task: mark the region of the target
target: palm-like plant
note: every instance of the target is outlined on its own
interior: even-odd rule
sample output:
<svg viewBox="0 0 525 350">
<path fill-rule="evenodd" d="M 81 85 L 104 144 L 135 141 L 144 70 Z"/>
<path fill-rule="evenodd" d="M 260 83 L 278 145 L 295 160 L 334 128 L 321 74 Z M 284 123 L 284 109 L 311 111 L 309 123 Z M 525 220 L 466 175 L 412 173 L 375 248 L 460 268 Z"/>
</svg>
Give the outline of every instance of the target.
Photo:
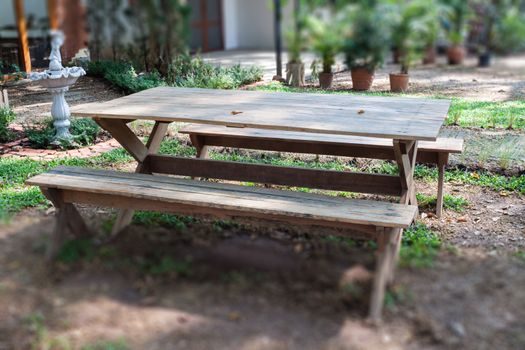
<svg viewBox="0 0 525 350">
<path fill-rule="evenodd" d="M 466 32 L 467 27 L 467 23 L 470 15 L 470 11 L 469 2 L 465 0 L 440 0 L 446 7 L 446 15 L 444 23 L 444 28 L 447 34 L 448 39 L 452 45 L 458 46 L 463 44 Z"/>
<path fill-rule="evenodd" d="M 395 18 L 393 22 L 392 33 L 392 42 L 398 52 L 401 65 L 401 73 L 407 74 L 416 59 L 421 56 L 425 42 L 423 33 L 426 28 L 425 18 L 429 10 L 427 0 L 397 0 L 395 6 L 397 11 L 393 11 Z"/>
<path fill-rule="evenodd" d="M 370 1 L 360 0 L 358 5 L 347 7 L 348 18 L 351 28 L 348 32 L 343 48 L 346 58 L 346 62 L 349 68 L 366 68 L 370 73 L 383 64 L 389 40 L 388 34 L 389 30 L 388 12 L 385 8 L 381 8 L 377 1 Z"/>
<path fill-rule="evenodd" d="M 338 16 L 332 13 L 325 13 L 324 17 L 313 15 L 307 17 L 306 21 L 307 35 L 309 44 L 312 49 L 319 57 L 322 63 L 322 73 L 332 73 L 332 66 L 334 65 L 336 56 L 342 47 L 343 43 L 343 29 L 341 16 Z"/>
</svg>

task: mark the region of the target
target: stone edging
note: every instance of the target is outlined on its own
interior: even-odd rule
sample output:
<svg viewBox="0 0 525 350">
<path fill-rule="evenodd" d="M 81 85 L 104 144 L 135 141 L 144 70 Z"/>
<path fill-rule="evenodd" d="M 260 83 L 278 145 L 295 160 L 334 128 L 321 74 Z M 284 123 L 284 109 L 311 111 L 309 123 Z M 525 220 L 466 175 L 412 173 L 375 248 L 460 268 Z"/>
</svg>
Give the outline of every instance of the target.
<svg viewBox="0 0 525 350">
<path fill-rule="evenodd" d="M 120 147 L 120 145 L 114 138 L 107 141 L 77 149 L 69 150 L 37 149 L 22 146 L 20 145 L 28 140 L 26 139 L 22 139 L 12 142 L 0 145 L 0 158 L 12 157 L 19 158 L 28 158 L 34 160 L 50 160 L 69 157 L 83 158 L 87 158 L 96 156 L 116 148 Z"/>
</svg>

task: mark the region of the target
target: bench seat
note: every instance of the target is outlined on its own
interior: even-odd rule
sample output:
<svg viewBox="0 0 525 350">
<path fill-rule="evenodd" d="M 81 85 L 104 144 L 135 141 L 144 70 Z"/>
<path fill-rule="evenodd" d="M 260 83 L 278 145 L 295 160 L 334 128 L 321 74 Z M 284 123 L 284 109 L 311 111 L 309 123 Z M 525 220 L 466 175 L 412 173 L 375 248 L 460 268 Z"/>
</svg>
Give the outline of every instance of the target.
<svg viewBox="0 0 525 350">
<path fill-rule="evenodd" d="M 141 209 L 147 210 L 159 203 L 159 210 L 192 213 L 196 211 L 213 214 L 227 214 L 288 220 L 293 219 L 299 222 L 304 222 L 338 226 L 348 224 L 406 228 L 410 225 L 416 214 L 417 207 L 393 203 L 332 197 L 322 195 L 210 182 L 164 176 L 89 169 L 74 167 L 59 167 L 47 173 L 38 175 L 28 180 L 26 184 L 47 188 L 64 190 L 64 201 L 68 202 L 92 204 L 93 198 L 99 194 L 100 198 L 95 204 L 104 204 L 103 196 L 114 198 L 108 202 L 111 207 Z"/>
<path fill-rule="evenodd" d="M 208 125 L 194 125 L 190 124 L 180 129 L 179 133 L 188 134 L 197 151 L 197 157 L 202 158 L 207 158 L 207 146 L 216 146 L 285 152 L 368 158 L 388 160 L 395 160 L 392 140 L 388 139 L 354 136 L 310 133 L 306 132 L 280 131 L 246 128 L 242 128 Z M 454 153 L 462 153 L 464 140 L 453 138 L 439 138 L 435 141 L 419 141 L 418 146 L 417 161 L 421 163 L 436 164 L 438 168 L 438 185 L 436 211 L 438 217 L 442 216 L 444 189 L 444 175 L 445 167 L 448 162 L 449 154 Z"/>
<path fill-rule="evenodd" d="M 72 167 L 58 167 L 48 172 L 36 176 L 26 181 L 28 185 L 39 186 L 44 194 L 57 207 L 57 224 L 50 241 L 47 253 L 48 259 L 54 259 L 69 233 L 78 237 L 90 233 L 74 204 L 78 203 L 99 206 L 126 209 L 147 210 L 185 214 L 203 214 L 219 216 L 240 216 L 283 221 L 296 224 L 319 225 L 350 229 L 344 234 L 364 236 L 377 241 L 377 264 L 373 282 L 369 313 L 371 320 L 376 321 L 380 319 L 386 284 L 392 281 L 403 230 L 409 226 L 417 214 L 417 207 L 403 204 L 333 197 L 322 195 L 193 180 L 185 178 L 135 173 L 128 173 Z"/>
<path fill-rule="evenodd" d="M 359 152 L 358 148 L 376 149 L 373 155 L 375 159 L 385 159 L 394 160 L 393 145 L 391 139 L 341 135 L 322 134 L 288 131 L 277 131 L 261 129 L 243 128 L 209 125 L 198 125 L 190 124 L 180 129 L 179 133 L 206 137 L 205 146 L 219 146 L 234 147 L 247 148 L 274 151 L 320 154 L 339 156 L 359 157 L 355 152 Z M 453 138 L 439 138 L 435 141 L 419 141 L 418 146 L 418 161 L 433 163 L 437 163 L 436 153 L 462 153 L 464 140 Z M 257 144 L 245 143 L 248 139 L 257 141 Z M 326 150 L 325 146 L 334 146 L 338 148 Z M 377 152 L 380 150 L 391 150 L 391 152 Z M 235 139 L 245 141 L 235 143 Z M 305 143 L 311 145 L 305 147 Z M 299 143 L 300 148 L 296 147 Z"/>
</svg>

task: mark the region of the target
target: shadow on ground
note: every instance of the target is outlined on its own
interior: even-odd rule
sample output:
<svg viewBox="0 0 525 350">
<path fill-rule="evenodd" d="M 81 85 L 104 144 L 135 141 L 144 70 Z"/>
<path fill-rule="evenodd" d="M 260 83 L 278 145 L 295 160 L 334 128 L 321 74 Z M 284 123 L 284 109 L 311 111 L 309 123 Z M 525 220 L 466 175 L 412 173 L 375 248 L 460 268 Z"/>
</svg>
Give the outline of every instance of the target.
<svg viewBox="0 0 525 350">
<path fill-rule="evenodd" d="M 376 328 L 365 323 L 369 277 L 374 261 L 371 247 L 357 247 L 351 241 L 320 239 L 319 229 L 285 229 L 265 223 L 249 226 L 213 222 L 189 223 L 185 229 L 133 226 L 114 242 L 97 247 L 82 245 L 68 249 L 60 262 L 51 267 L 44 264 L 44 246 L 53 225 L 52 218 L 39 211 L 25 211 L 0 231 L 0 348 L 21 349 L 56 346 L 62 342 L 75 349 L 99 341 L 123 340 L 132 349 L 361 349 L 484 348 L 516 349 L 525 342 L 522 332 L 525 326 L 525 285 L 524 262 L 487 255 L 466 254 L 461 257 L 444 251 L 433 268 L 416 270 L 400 269 L 397 283 L 388 295 L 384 326 Z M 109 214 L 103 210 L 83 209 L 91 224 L 100 227 Z"/>
</svg>

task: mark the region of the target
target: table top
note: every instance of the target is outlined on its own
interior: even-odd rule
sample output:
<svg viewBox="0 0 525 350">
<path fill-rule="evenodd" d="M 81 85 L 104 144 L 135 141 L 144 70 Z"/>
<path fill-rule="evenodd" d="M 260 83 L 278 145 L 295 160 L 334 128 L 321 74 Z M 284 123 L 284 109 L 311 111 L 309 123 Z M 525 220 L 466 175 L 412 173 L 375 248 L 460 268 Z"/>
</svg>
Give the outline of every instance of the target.
<svg viewBox="0 0 525 350">
<path fill-rule="evenodd" d="M 450 108 L 450 100 L 400 97 L 390 97 L 337 94 L 272 92 L 164 87 L 158 87 L 106 102 L 85 104 L 71 108 L 72 115 L 76 117 L 87 117 L 115 119 L 136 119 L 175 122 L 182 122 L 289 131 L 298 131 L 328 134 L 351 135 L 406 140 L 435 140 Z"/>
</svg>

